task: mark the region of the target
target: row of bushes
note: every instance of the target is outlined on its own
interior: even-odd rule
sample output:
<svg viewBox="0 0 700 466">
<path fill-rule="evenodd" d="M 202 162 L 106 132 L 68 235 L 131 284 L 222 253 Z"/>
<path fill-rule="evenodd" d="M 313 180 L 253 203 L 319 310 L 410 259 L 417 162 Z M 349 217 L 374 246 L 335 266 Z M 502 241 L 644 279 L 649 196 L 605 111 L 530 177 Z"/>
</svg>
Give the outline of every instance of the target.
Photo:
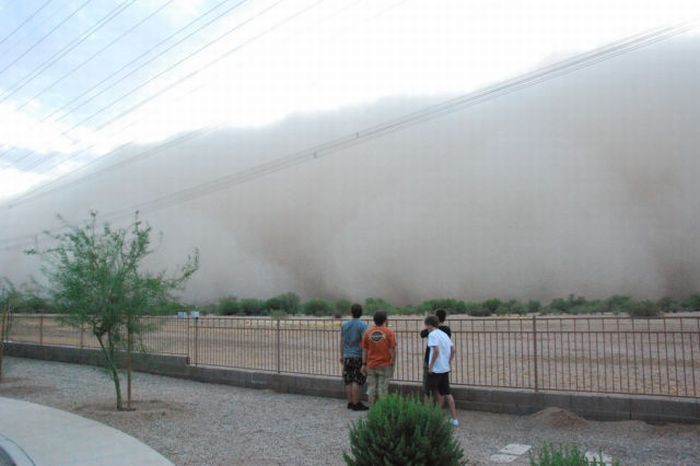
<svg viewBox="0 0 700 466">
<path fill-rule="evenodd" d="M 656 301 L 647 300 L 637 301 L 628 296 L 617 295 L 603 300 L 588 300 L 582 296 L 571 295 L 566 298 L 559 298 L 545 304 L 535 300 L 526 301 L 491 299 L 480 302 L 472 302 L 455 299 L 438 299 L 428 300 L 416 305 L 396 306 L 380 298 L 368 298 L 364 303 L 364 313 L 369 316 L 379 309 L 394 315 L 422 315 L 440 308 L 444 309 L 450 314 L 466 314 L 476 317 L 537 314 L 541 315 L 558 314 L 573 315 L 607 313 L 619 314 L 624 313 L 637 317 L 655 316 L 665 313 L 700 311 L 700 293 L 694 293 L 681 301 L 666 297 Z M 302 314 L 314 316 L 344 316 L 348 314 L 351 302 L 345 299 L 335 300 L 314 299 L 304 302 L 296 293 L 288 292 L 265 300 L 253 298 L 240 299 L 231 296 L 222 298 L 218 302 L 200 307 L 200 311 L 206 314 L 249 316 L 289 315 Z M 50 301 L 30 292 L 22 292 L 12 289 L 12 308 L 15 313 L 49 313 L 56 312 Z M 180 310 L 190 310 L 196 307 L 188 304 L 174 302 L 164 305 L 162 309 L 154 310 L 154 314 L 173 314 Z"/>
<path fill-rule="evenodd" d="M 611 313 L 616 314 L 625 313 L 636 317 L 657 316 L 664 312 L 700 311 L 700 294 L 694 294 L 683 300 L 674 300 L 670 298 L 663 298 L 657 301 L 646 300 L 638 301 L 626 296 L 615 296 L 602 300 L 588 300 L 579 296 L 572 295 L 564 299 L 555 299 L 547 304 L 532 300 L 525 302 L 515 300 L 503 301 L 496 299 L 491 299 L 481 302 L 470 302 L 454 299 L 439 299 L 429 300 L 417 305 L 396 306 L 379 298 L 368 298 L 363 305 L 365 315 L 370 315 L 379 309 L 395 315 L 421 315 L 443 308 L 450 314 L 465 314 L 477 317 L 482 317 L 495 315 L 560 314 L 576 315 L 583 314 Z M 299 296 L 290 292 L 266 300 L 256 299 L 238 299 L 234 297 L 223 298 L 217 303 L 201 308 L 205 312 L 222 315 L 234 315 L 259 316 L 281 314 L 302 314 L 314 316 L 346 316 L 352 303 L 345 299 L 335 301 L 316 299 L 302 302 Z"/>
</svg>

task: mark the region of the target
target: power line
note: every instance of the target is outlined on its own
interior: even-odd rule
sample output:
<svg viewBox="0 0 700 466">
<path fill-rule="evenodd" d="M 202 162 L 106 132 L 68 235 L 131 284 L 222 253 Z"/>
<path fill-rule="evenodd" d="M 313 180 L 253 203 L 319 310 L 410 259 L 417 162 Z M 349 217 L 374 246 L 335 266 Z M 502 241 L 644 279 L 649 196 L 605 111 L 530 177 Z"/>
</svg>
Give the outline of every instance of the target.
<svg viewBox="0 0 700 466">
<path fill-rule="evenodd" d="M 230 49 L 220 56 L 194 71 L 177 80 L 158 92 L 142 100 L 128 110 L 121 113 L 104 124 L 99 127 L 96 131 L 101 131 L 109 124 L 126 115 L 134 110 L 151 101 L 168 91 L 200 73 L 209 67 L 274 31 L 321 4 L 325 0 L 319 0 L 314 3 L 294 13 L 286 18 L 240 44 Z M 264 14 L 286 0 L 279 0 L 267 8 L 257 13 L 252 17 L 207 44 L 163 71 L 158 76 L 174 68 L 195 54 L 200 52 L 217 41 L 239 28 Z M 127 95 L 131 94 L 134 89 L 100 110 L 101 111 L 118 103 Z M 136 87 L 143 87 L 156 77 L 154 77 Z M 79 125 L 75 125 L 63 133 L 65 135 Z M 83 148 L 77 152 L 80 153 L 86 152 L 87 148 Z M 34 151 L 31 151 L 21 158 L 23 160 Z M 72 153 L 66 160 L 71 158 L 77 153 Z"/>
<path fill-rule="evenodd" d="M 84 66 L 105 51 L 115 44 L 120 42 L 125 37 L 149 20 L 155 16 L 175 1 L 176 0 L 168 0 L 155 10 L 111 41 L 106 45 L 56 80 L 35 94 L 15 110 L 20 110 L 46 92 L 58 84 Z"/>
<path fill-rule="evenodd" d="M 2 39 L 0 41 L 0 46 L 16 33 L 39 13 L 54 0 L 47 0 L 36 10 L 21 23 L 13 30 L 9 33 Z"/>
<path fill-rule="evenodd" d="M 52 34 L 62 26 L 79 12 L 93 0 L 87 0 L 82 4 L 75 10 L 55 26 L 47 33 L 39 39 L 31 46 L 16 58 L 7 65 L 4 68 L 0 69 L 0 75 L 23 58 L 39 45 Z"/>
<path fill-rule="evenodd" d="M 233 0 L 223 0 L 182 27 L 178 29 L 154 45 L 107 76 L 97 83 L 52 112 L 43 117 L 40 121 L 42 123 L 78 100 L 138 61 L 145 56 L 197 22 L 225 4 Z M 90 101 L 97 97 L 149 63 L 158 58 L 168 51 L 181 43 L 203 29 L 209 26 L 236 8 L 241 4 L 250 0 L 245 0 L 224 11 L 211 20 L 201 25 L 173 44 L 161 52 L 160 54 L 144 63 L 129 73 L 77 106 L 66 112 L 60 117 L 53 120 L 56 122 L 60 121 L 68 115 L 74 112 Z M 34 150 L 28 150 L 16 163 L 24 160 L 37 152 Z M 0 157 L 15 149 L 13 146 L 0 153 Z"/>
<path fill-rule="evenodd" d="M 191 139 L 198 138 L 210 133 L 212 130 L 199 130 L 177 138 L 173 140 L 169 139 L 155 146 L 133 155 L 125 160 L 121 160 L 90 174 L 92 177 L 127 164 L 140 161 L 172 146 L 176 146 Z M 46 187 L 55 184 L 101 160 L 100 157 L 74 170 L 35 188 L 13 200 L 9 208 L 33 200 L 66 187 L 60 185 L 47 191 Z M 324 18 L 320 23 L 324 22 L 330 18 L 344 12 L 353 6 L 361 2 L 363 0 L 355 0 Z M 409 0 L 401 0 L 385 8 L 371 19 L 381 16 Z M 201 85 L 195 89 L 191 90 L 177 98 L 177 100 L 184 99 L 205 86 Z M 110 157 L 114 156 L 124 148 L 136 142 L 132 140 L 110 153 Z M 72 181 L 71 187 L 80 182 L 88 181 L 86 177 Z M 81 153 L 92 148 L 96 145 L 93 144 L 79 151 Z M 63 162 L 59 161 L 42 172 L 43 173 Z M 123 128 L 120 132 L 137 123 L 139 119 Z M 38 163 L 27 168 L 28 171 L 44 162 L 40 161 Z M 313 31 L 308 28 L 303 31 L 303 35 Z M 77 153 L 69 154 L 69 158 L 73 158 Z"/>
<path fill-rule="evenodd" d="M 110 74 L 99 82 L 72 99 L 57 109 L 43 117 L 41 120 L 43 122 L 50 118 L 57 113 L 62 111 L 78 100 L 138 61 L 142 58 L 174 37 L 225 4 L 233 0 L 223 0 L 182 27 L 178 29 L 118 69 Z M 236 4 L 206 23 L 200 26 L 178 41 L 160 53 L 158 57 L 162 55 L 199 31 L 209 26 L 240 5 Z M 105 91 L 102 91 L 98 94 L 91 97 L 83 103 L 73 108 L 53 121 L 60 121 L 70 114 Z M 143 68 L 145 64 L 141 64 L 138 69 Z M 126 77 L 122 77 L 116 83 L 120 82 Z M 152 62 L 154 60 L 149 60 L 146 64 Z M 131 71 L 129 75 L 134 74 Z M 111 84 L 109 88 L 114 87 Z"/>
<path fill-rule="evenodd" d="M 584 69 L 599 63 L 673 37 L 689 30 L 697 20 L 634 36 L 571 58 L 498 83 L 478 91 L 459 96 L 371 127 L 337 138 L 256 166 L 125 208 L 115 210 L 102 216 L 112 220 L 132 214 L 135 209 L 141 212 L 152 212 L 199 198 L 215 192 L 253 180 L 363 143 L 472 106 L 568 74 Z M 16 249 L 38 235 L 24 235 L 2 241 L 19 243 L 6 249 Z"/>
<path fill-rule="evenodd" d="M 0 103 L 4 102 L 13 95 L 23 88 L 46 70 L 84 42 L 96 32 L 105 26 L 136 2 L 136 0 L 126 0 L 105 15 L 92 26 L 86 30 L 83 34 L 66 45 L 47 60 L 35 68 L 9 88 L 4 93 L 0 98 Z"/>
</svg>

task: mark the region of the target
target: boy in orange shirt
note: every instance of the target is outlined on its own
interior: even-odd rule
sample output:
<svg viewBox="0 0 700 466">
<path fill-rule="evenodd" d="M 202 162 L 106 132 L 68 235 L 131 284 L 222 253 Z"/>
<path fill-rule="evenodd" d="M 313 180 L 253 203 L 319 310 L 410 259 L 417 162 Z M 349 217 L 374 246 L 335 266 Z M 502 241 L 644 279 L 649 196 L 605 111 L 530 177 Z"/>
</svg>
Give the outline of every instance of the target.
<svg viewBox="0 0 700 466">
<path fill-rule="evenodd" d="M 370 403 L 375 403 L 380 397 L 387 395 L 389 382 L 393 376 L 396 349 L 397 345 L 394 332 L 387 327 L 387 312 L 379 311 L 374 314 L 373 318 L 375 325 L 365 332 L 361 343 L 362 351 L 362 373 L 367 376 L 367 392 Z"/>
</svg>

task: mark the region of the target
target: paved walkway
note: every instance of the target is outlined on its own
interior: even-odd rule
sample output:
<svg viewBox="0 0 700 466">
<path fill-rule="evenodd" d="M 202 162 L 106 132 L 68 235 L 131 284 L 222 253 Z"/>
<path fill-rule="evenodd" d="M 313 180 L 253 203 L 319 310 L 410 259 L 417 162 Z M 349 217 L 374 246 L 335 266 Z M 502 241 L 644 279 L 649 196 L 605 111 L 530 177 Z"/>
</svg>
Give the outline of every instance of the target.
<svg viewBox="0 0 700 466">
<path fill-rule="evenodd" d="M 18 466 L 31 465 L 82 465 L 109 466 L 125 465 L 172 466 L 172 463 L 151 448 L 125 433 L 94 421 L 63 411 L 28 402 L 0 397 L 0 448 L 10 454 Z"/>
</svg>

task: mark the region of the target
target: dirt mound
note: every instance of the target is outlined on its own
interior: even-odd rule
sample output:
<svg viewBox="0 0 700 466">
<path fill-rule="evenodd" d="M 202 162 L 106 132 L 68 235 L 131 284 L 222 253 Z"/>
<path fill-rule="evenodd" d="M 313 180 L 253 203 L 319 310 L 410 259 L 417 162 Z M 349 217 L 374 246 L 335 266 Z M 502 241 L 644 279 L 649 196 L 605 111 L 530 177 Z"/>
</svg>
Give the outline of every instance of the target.
<svg viewBox="0 0 700 466">
<path fill-rule="evenodd" d="M 560 408 L 550 407 L 533 414 L 531 417 L 540 423 L 547 426 L 555 428 L 565 428 L 584 427 L 590 424 L 588 421 L 578 416 L 573 412 Z"/>
</svg>

